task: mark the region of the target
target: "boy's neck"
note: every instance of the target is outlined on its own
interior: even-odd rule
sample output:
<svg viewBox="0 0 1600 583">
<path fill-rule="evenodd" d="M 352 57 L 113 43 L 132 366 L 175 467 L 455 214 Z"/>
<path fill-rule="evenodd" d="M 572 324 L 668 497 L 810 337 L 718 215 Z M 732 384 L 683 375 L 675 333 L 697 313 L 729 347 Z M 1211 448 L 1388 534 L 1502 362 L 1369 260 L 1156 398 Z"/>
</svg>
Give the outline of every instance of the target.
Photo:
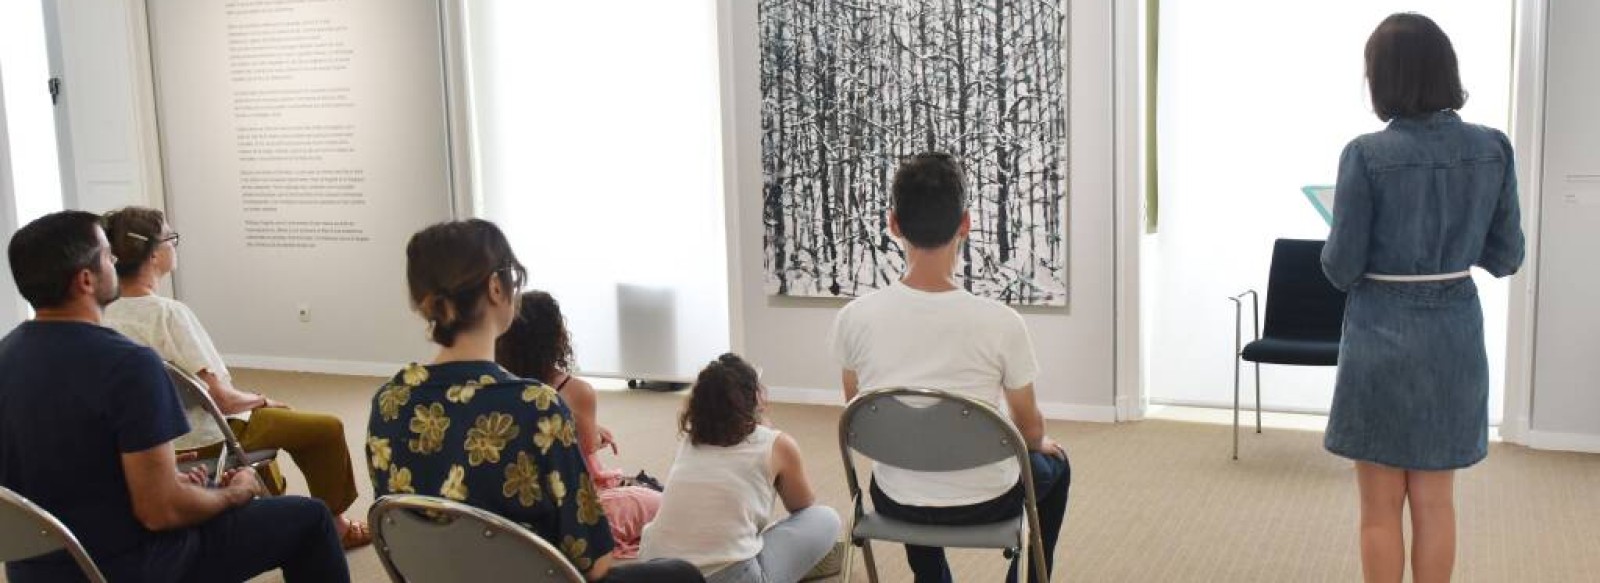
<svg viewBox="0 0 1600 583">
<path fill-rule="evenodd" d="M 924 249 L 908 246 L 907 251 L 908 269 L 901 279 L 902 284 L 913 289 L 928 292 L 944 292 L 959 289 L 954 276 L 957 259 L 957 241 L 937 249 Z"/>
</svg>

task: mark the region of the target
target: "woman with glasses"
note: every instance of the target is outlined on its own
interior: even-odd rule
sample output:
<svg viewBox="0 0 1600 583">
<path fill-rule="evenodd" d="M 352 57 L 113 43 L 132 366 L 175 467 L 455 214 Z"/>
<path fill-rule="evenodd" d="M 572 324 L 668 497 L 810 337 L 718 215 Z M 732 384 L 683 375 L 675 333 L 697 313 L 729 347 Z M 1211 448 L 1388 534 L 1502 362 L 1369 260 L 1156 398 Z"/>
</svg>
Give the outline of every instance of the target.
<svg viewBox="0 0 1600 583">
<path fill-rule="evenodd" d="M 155 350 L 164 358 L 205 382 L 211 397 L 221 409 L 245 450 L 274 449 L 285 451 L 303 471 L 312 496 L 324 502 L 336 517 L 341 515 L 357 498 L 354 474 L 342 423 L 336 416 L 294 410 L 284 403 L 235 387 L 225 363 L 195 314 L 182 302 L 155 294 L 159 281 L 176 269 L 179 235 L 171 229 L 160 210 L 131 206 L 103 216 L 105 231 L 117 261 L 116 269 L 120 282 L 120 298 L 106 307 L 102 323 Z M 203 411 L 189 410 L 190 427 L 198 429 L 187 442 L 218 445 L 197 450 L 202 458 L 214 456 L 223 438 Z M 336 521 L 342 544 L 348 549 L 371 543 L 371 532 L 365 522 L 342 517 Z M 282 476 L 273 475 L 267 481 L 281 492 Z"/>
<path fill-rule="evenodd" d="M 407 246 L 407 278 L 412 308 L 427 322 L 429 338 L 440 348 L 429 365 L 408 364 L 379 389 L 372 401 L 366 448 L 375 496 L 409 493 L 447 498 L 489 511 L 522 525 L 561 550 L 589 580 L 666 582 L 699 580 L 698 570 L 683 561 L 663 560 L 612 567 L 614 540 L 594 483 L 586 467 L 573 416 L 554 389 L 538 381 L 512 375 L 495 362 L 496 341 L 515 319 L 525 272 L 500 229 L 490 222 L 475 219 L 436 224 L 414 234 Z"/>
</svg>

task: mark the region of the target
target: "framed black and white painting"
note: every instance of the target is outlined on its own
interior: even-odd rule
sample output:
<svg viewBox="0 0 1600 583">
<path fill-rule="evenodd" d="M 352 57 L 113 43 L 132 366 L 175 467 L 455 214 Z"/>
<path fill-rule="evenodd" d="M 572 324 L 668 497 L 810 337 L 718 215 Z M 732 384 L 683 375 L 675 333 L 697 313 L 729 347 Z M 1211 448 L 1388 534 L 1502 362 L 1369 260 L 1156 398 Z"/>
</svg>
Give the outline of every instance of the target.
<svg viewBox="0 0 1600 583">
<path fill-rule="evenodd" d="M 1067 302 L 1067 278 L 1068 0 L 760 0 L 764 261 L 767 291 L 771 296 L 854 297 L 891 284 L 904 271 L 904 249 L 888 234 L 889 190 L 899 160 L 921 152 L 940 151 L 956 155 L 966 168 L 973 225 L 957 275 L 963 287 L 976 294 L 1017 305 L 1060 306 Z"/>
</svg>

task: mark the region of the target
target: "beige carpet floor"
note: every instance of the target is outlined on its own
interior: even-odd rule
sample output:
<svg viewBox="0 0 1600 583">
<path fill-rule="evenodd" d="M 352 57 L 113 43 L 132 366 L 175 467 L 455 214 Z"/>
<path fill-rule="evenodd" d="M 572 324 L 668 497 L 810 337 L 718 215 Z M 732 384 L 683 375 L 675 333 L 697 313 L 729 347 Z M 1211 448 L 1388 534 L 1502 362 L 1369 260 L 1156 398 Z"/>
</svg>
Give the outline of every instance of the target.
<svg viewBox="0 0 1600 583">
<path fill-rule="evenodd" d="M 1167 421 L 1145 421 L 1121 424 L 1050 422 L 1050 432 L 1069 447 L 1074 472 L 1068 515 L 1058 552 L 1056 581 L 1109 582 L 1198 581 L 1360 581 L 1355 488 L 1352 465 L 1321 450 L 1321 433 L 1270 429 L 1263 435 L 1246 434 L 1241 461 L 1228 460 L 1229 429 L 1225 426 Z M 1459 543 L 1457 582 L 1600 582 L 1600 455 L 1542 452 L 1496 443 L 1487 461 L 1458 475 Z M 621 453 L 608 464 L 630 470 L 644 469 L 664 479 L 675 447 L 675 419 L 683 395 L 627 391 L 602 391 L 601 421 L 615 432 Z M 369 399 L 379 379 L 238 370 L 237 383 L 304 409 L 335 413 L 345 419 L 348 439 L 356 459 L 360 459 Z M 775 426 L 797 437 L 821 502 L 846 512 L 848 500 L 836 438 L 837 407 L 774 404 L 769 411 Z M 995 551 L 951 551 L 951 563 L 958 581 L 1000 581 L 1006 564 Z M 899 546 L 878 544 L 883 581 L 911 581 Z M 349 554 L 356 581 L 388 581 L 369 547 Z M 372 500 L 364 465 L 357 475 L 363 496 L 352 510 L 363 514 Z M 298 470 L 286 463 L 292 491 L 305 492 Z M 857 580 L 866 580 L 858 559 Z M 256 580 L 279 581 L 275 573 Z"/>
</svg>

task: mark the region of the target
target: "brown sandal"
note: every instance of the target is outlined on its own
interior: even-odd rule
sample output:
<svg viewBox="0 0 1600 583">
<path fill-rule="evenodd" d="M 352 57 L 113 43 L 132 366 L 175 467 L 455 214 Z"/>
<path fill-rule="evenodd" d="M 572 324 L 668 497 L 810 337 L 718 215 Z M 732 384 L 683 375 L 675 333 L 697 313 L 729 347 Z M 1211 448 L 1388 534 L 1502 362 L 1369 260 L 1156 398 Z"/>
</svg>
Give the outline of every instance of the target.
<svg viewBox="0 0 1600 583">
<path fill-rule="evenodd" d="M 344 531 L 340 537 L 340 541 L 343 549 L 350 550 L 372 544 L 372 536 L 370 525 L 365 522 L 341 517 L 340 520 Z"/>
</svg>

